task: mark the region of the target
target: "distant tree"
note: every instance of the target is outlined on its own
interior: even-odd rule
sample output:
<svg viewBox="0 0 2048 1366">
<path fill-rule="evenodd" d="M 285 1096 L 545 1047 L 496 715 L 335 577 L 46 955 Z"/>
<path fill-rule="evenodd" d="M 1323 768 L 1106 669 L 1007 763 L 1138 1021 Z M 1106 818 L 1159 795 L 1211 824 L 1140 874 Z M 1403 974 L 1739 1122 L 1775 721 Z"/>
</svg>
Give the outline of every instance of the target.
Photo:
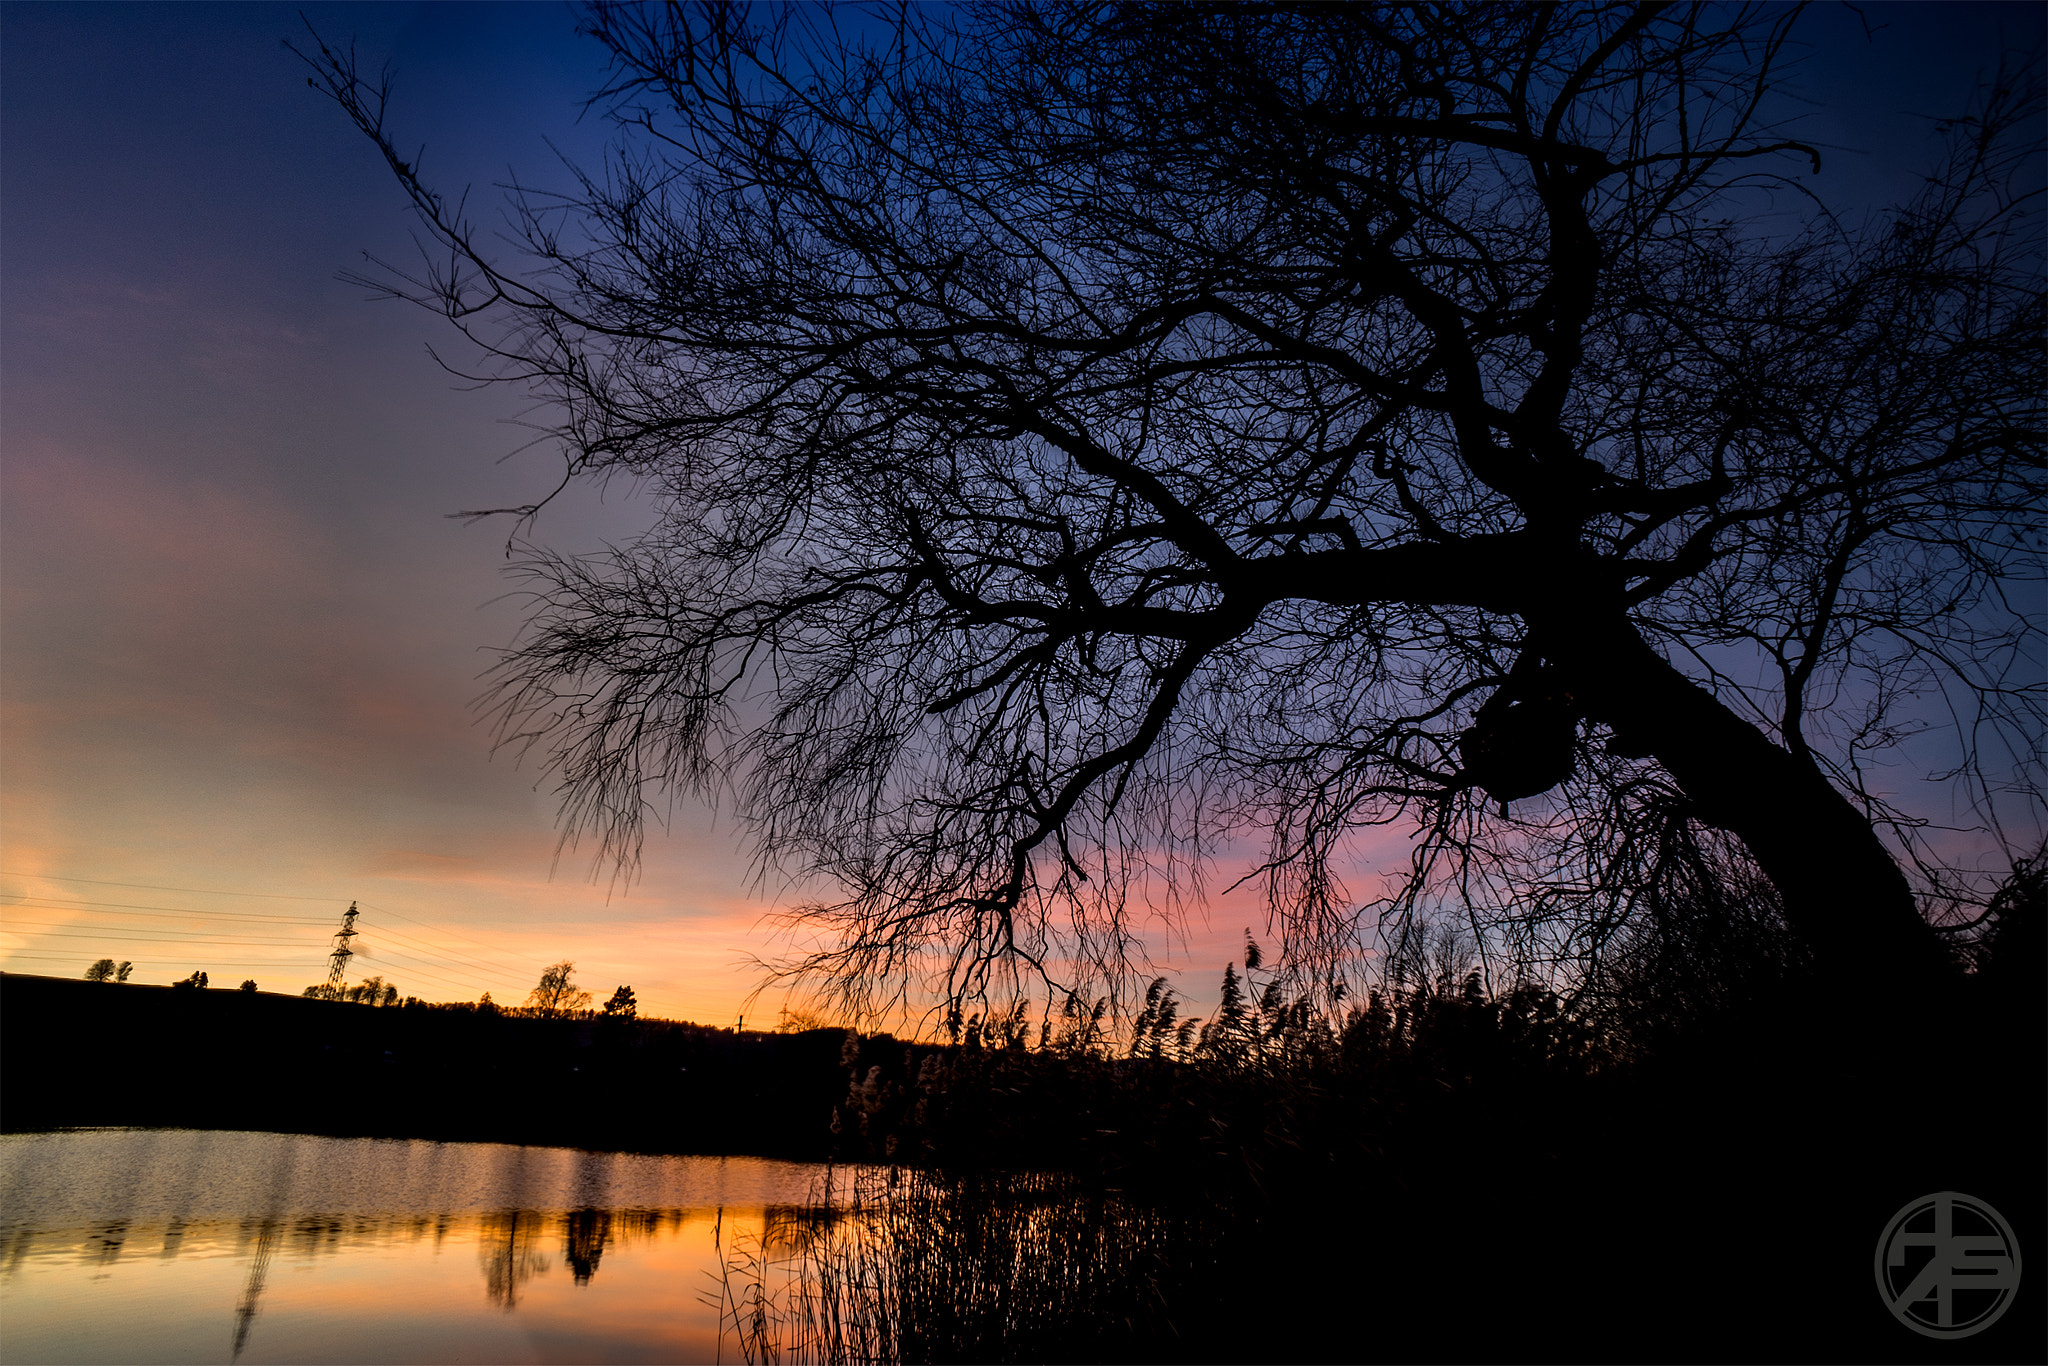
<svg viewBox="0 0 2048 1366">
<path fill-rule="evenodd" d="M 620 1016 L 630 1019 L 637 1017 L 637 1002 L 632 988 L 628 985 L 620 985 L 602 1007 L 604 1013 L 608 1016 Z"/>
<path fill-rule="evenodd" d="M 1919 717 L 1953 716 L 1952 753 L 1931 770 L 1984 829 L 2037 820 L 2043 385 L 2037 69 L 1994 72 L 1910 203 L 1859 219 L 1808 206 L 1821 155 L 1782 126 L 1797 5 L 1131 5 L 908 6 L 886 42 L 805 38 L 805 6 L 593 6 L 583 27 L 611 50 L 620 147 L 558 195 L 513 191 L 509 238 L 466 219 L 467 197 L 435 192 L 386 124 L 386 88 L 322 47 L 315 76 L 380 146 L 434 241 L 425 269 L 378 282 L 443 313 L 545 409 L 572 476 L 648 488 L 659 517 L 640 538 L 593 558 L 532 551 L 532 627 L 500 666 L 506 740 L 549 747 L 568 825 L 629 865 L 660 790 L 731 794 L 761 853 L 838 890 L 799 914 L 824 944 L 808 962 L 863 1007 L 924 971 L 953 1000 L 1089 959 L 1114 972 L 1156 869 L 1193 870 L 1232 839 L 1259 841 L 1282 964 L 1323 962 L 1353 943 L 1362 909 L 1392 934 L 1447 898 L 1532 970 L 1595 958 L 1687 845 L 1720 831 L 1775 884 L 1789 925 L 1845 979 L 1906 991 L 1956 975 L 1930 914 L 1991 895 L 1992 870 L 1945 869 L 1885 758 L 1928 763 Z M 1416 832 L 1407 881 L 1363 908 L 1338 879 L 1350 839 L 1387 826 Z"/>
<path fill-rule="evenodd" d="M 477 1004 L 477 1009 L 483 1013 L 496 1013 L 497 1008 L 489 992 L 485 991 L 481 995 Z"/>
<path fill-rule="evenodd" d="M 114 978 L 118 970 L 114 961 L 110 958 L 102 958 L 94 963 L 85 970 L 84 979 L 93 982 L 104 982 Z"/>
<path fill-rule="evenodd" d="M 173 984 L 175 988 L 194 989 L 205 989 L 209 986 L 208 973 L 196 970 L 188 977 Z"/>
<path fill-rule="evenodd" d="M 379 1006 L 392 1004 L 399 998 L 395 984 L 387 984 L 381 976 L 372 976 L 361 981 L 341 993 L 341 998 L 351 1002 Z"/>
<path fill-rule="evenodd" d="M 254 994 L 258 989 L 258 983 L 253 979 L 245 979 L 241 984 L 239 989 L 244 992 Z"/>
<path fill-rule="evenodd" d="M 574 962 L 564 960 L 545 968 L 539 983 L 529 996 L 529 1005 L 536 1013 L 551 1017 L 559 1017 L 587 1007 L 593 998 L 590 992 L 577 989 L 573 981 Z"/>
<path fill-rule="evenodd" d="M 116 970 L 115 979 L 117 983 L 124 983 L 128 981 L 134 965 L 131 961 L 122 961 Z"/>
</svg>

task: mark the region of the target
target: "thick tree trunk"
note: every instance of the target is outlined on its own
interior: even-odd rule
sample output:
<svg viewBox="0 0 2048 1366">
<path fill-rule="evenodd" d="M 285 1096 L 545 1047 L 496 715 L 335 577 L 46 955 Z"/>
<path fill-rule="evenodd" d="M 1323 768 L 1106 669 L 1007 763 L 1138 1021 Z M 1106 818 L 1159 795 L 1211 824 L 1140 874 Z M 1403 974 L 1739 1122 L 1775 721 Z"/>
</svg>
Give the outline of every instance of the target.
<svg viewBox="0 0 2048 1366">
<path fill-rule="evenodd" d="M 1698 819 L 1739 837 L 1781 894 L 1788 922 L 1809 944 L 1822 968 L 1861 987 L 1919 990 L 1953 980 L 1956 971 L 1939 937 L 1921 917 L 1907 880 L 1866 819 L 1811 763 L 1782 748 L 1656 654 L 1632 627 L 1622 623 L 1601 630 L 1581 622 L 1563 632 L 1558 651 L 1588 715 L 1611 726 L 1627 744 L 1656 758 L 1685 791 Z"/>
</svg>

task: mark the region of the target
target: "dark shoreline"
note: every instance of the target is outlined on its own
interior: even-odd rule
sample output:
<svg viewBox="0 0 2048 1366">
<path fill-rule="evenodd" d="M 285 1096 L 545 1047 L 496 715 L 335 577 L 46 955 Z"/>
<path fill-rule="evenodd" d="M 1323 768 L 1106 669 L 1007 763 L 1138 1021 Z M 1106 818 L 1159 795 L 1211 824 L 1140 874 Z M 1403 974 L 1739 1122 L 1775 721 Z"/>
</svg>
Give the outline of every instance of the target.
<svg viewBox="0 0 2048 1366">
<path fill-rule="evenodd" d="M 843 1029 L 769 1035 L 659 1020 L 553 1019 L 440 1007 L 375 1007 L 259 992 L 104 983 L 0 973 L 0 1132 L 99 1127 L 199 1128 L 512 1143 L 638 1152 L 751 1155 L 822 1161 L 831 1156 L 833 1107 L 844 1096 Z"/>
</svg>

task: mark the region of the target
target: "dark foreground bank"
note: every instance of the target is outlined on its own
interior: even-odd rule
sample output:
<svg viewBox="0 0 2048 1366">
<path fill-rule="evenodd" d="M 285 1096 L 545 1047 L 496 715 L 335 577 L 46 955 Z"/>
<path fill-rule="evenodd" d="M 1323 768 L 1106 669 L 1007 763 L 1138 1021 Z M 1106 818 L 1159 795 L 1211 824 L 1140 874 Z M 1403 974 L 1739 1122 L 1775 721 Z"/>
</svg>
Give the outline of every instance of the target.
<svg viewBox="0 0 2048 1366">
<path fill-rule="evenodd" d="M 904 1180 L 888 1241 L 843 1257 L 844 1303 L 869 1295 L 907 1360 L 1738 1361 L 2048 1361 L 2048 1090 L 2038 996 L 1999 994 L 1974 981 L 1943 1002 L 1806 983 L 1713 1020 L 1633 1062 L 1584 1055 L 1567 1023 L 1472 993 L 1410 994 L 1387 1029 L 1367 1010 L 1322 1047 L 1280 1045 L 1168 1069 L 1010 1049 L 945 1053 L 862 1044 L 867 1071 L 843 1113 L 853 1117 L 866 1093 L 870 1152 L 936 1150 L 946 1176 Z M 1976 1335 L 1947 1341 L 1916 1334 L 1886 1308 L 1875 1279 L 1879 1240 L 1902 1207 L 1949 1190 L 1997 1209 L 2018 1239 L 2023 1274 L 2002 1318 Z M 1020 1169 L 1034 1149 L 1093 1182 L 1052 1180 Z M 970 1134 L 1007 1157 L 995 1167 L 968 1164 Z M 1949 1284 L 1963 1317 L 1977 1292 Z"/>
<path fill-rule="evenodd" d="M 820 1159 L 830 1156 L 832 1107 L 846 1092 L 840 1058 L 845 1032 L 751 1033 L 664 1021 L 541 1018 L 437 1007 L 379 1008 L 263 993 L 86 982 L 0 973 L 0 1123 L 11 1129 L 119 1125 L 278 1130 L 329 1134 L 456 1139 L 679 1153 L 737 1153 Z"/>
<path fill-rule="evenodd" d="M 904 1361 L 1616 1360 L 2033 1361 L 2048 1359 L 2047 1092 L 2039 995 L 1972 990 L 1942 1002 L 1833 991 L 1748 1007 L 1622 1066 L 1539 1000 L 1419 990 L 1332 1033 L 1278 1010 L 1180 1061 L 1006 1044 L 938 1047 L 828 1032 L 761 1036 L 657 1022 L 549 1020 L 8 976 L 0 981 L 0 1118 L 10 1127 L 131 1124 L 263 1128 L 642 1149 L 914 1161 L 921 1170 L 880 1172 L 886 1239 L 795 1242 L 853 1345 Z M 1910 1201 L 1947 1190 L 1978 1198 L 2009 1220 L 2022 1254 L 2022 1281 L 2003 1318 L 1976 1336 L 1943 1342 L 1903 1327 L 1879 1299 L 1874 1262 L 1887 1222 Z"/>
</svg>

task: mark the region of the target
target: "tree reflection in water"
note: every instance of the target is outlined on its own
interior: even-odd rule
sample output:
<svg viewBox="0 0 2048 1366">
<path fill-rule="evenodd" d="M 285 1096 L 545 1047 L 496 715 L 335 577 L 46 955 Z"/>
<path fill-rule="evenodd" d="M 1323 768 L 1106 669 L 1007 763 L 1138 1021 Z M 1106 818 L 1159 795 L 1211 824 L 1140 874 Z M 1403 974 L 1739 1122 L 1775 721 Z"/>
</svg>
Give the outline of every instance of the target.
<svg viewBox="0 0 2048 1366">
<path fill-rule="evenodd" d="M 767 1210 L 810 1199 L 820 1168 L 762 1159 L 658 1156 L 210 1131 L 94 1131 L 0 1136 L 0 1358 L 63 1362 L 236 1359 L 464 1360 L 517 1358 L 537 1335 L 582 1360 L 708 1360 L 717 1354 L 717 1319 L 690 1301 L 717 1263 L 715 1228 L 757 1239 Z M 802 1216 L 777 1212 L 768 1242 L 784 1248 Z M 149 1312 L 108 1312 L 117 1301 Z"/>
<path fill-rule="evenodd" d="M 552 1263 L 539 1246 L 546 1230 L 546 1215 L 531 1210 L 506 1210 L 483 1215 L 479 1230 L 479 1256 L 485 1275 L 487 1296 L 492 1303 L 509 1312 L 516 1307 L 520 1287 L 535 1276 L 546 1272 Z"/>
<path fill-rule="evenodd" d="M 587 1208 L 567 1213 L 564 1255 L 570 1265 L 576 1285 L 587 1285 L 598 1267 L 611 1227 L 612 1214 L 608 1210 Z"/>
</svg>

